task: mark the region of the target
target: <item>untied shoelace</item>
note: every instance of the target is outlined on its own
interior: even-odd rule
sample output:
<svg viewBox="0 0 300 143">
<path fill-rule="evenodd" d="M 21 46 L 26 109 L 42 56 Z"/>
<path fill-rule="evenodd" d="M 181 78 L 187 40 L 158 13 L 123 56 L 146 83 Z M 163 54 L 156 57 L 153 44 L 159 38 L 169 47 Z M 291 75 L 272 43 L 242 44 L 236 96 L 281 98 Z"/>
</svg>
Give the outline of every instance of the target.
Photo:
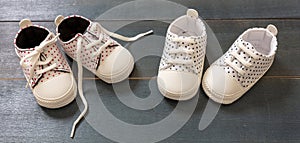
<svg viewBox="0 0 300 143">
<path fill-rule="evenodd" d="M 70 136 L 72 138 L 74 135 L 76 126 L 86 113 L 88 109 L 88 105 L 86 99 L 83 94 L 82 83 L 83 74 L 82 63 L 80 58 L 81 54 L 82 44 L 81 44 L 83 39 L 80 37 L 77 42 L 77 57 L 78 75 L 78 88 L 80 97 L 84 105 L 84 109 L 78 117 L 74 122 L 72 128 Z M 147 32 L 139 34 L 134 37 L 125 37 L 121 35 L 111 32 L 100 26 L 101 25 L 97 23 L 97 26 L 101 28 L 102 31 L 110 36 L 121 40 L 124 41 L 130 42 L 131 41 L 135 41 L 142 37 L 152 33 L 154 32 L 151 30 Z M 99 47 L 98 50 L 91 56 L 98 56 L 106 47 L 112 43 L 113 43 L 113 40 L 107 40 L 104 44 Z M 84 48 L 88 49 L 92 48 L 92 47 L 102 43 L 103 38 L 104 37 L 100 35 L 98 40 L 92 42 L 85 46 L 87 47 Z"/>
</svg>

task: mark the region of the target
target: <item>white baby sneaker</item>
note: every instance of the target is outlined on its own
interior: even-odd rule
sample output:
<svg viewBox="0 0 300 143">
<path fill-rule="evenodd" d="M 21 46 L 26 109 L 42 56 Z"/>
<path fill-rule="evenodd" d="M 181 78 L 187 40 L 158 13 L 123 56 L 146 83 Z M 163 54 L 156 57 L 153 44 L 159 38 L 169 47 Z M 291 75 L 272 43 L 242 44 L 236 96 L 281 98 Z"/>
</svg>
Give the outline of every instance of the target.
<svg viewBox="0 0 300 143">
<path fill-rule="evenodd" d="M 93 22 L 81 16 L 74 15 L 64 18 L 63 16 L 59 16 L 55 19 L 55 23 L 57 27 L 57 33 L 60 33 L 59 39 L 62 44 L 64 51 L 72 58 L 78 62 L 77 54 L 79 51 L 81 56 L 80 58 L 83 66 L 92 72 L 105 82 L 110 83 L 114 83 L 119 82 L 127 78 L 132 71 L 134 66 L 134 60 L 130 52 L 109 36 L 111 36 L 120 39 L 124 41 L 134 41 L 141 37 L 153 32 L 151 31 L 144 33 L 132 38 L 128 38 L 108 31 L 102 27 L 99 23 Z"/>
<path fill-rule="evenodd" d="M 224 104 L 230 104 L 237 100 L 255 84 L 267 71 L 271 66 L 274 60 L 276 49 L 277 51 L 277 40 L 276 36 L 278 32 L 276 27 L 274 25 L 270 25 L 266 28 L 253 28 L 249 29 L 242 34 L 233 44 L 226 53 L 211 65 L 204 74 L 203 81 L 202 85 L 205 92 L 210 98 L 216 102 Z"/>
<path fill-rule="evenodd" d="M 108 83 L 116 83 L 122 81 L 128 77 L 132 71 L 134 66 L 134 60 L 130 52 L 109 36 L 125 41 L 134 41 L 144 36 L 153 32 L 152 30 L 148 32 L 140 34 L 134 37 L 130 38 L 119 35 L 115 33 L 110 32 L 103 28 L 99 23 L 93 22 L 81 16 L 75 15 L 66 17 L 66 18 L 60 15 L 55 20 L 57 34 L 59 35 L 59 39 L 66 54 L 76 61 L 78 66 L 78 86 L 80 98 L 81 98 L 85 108 L 80 115 L 73 124 L 73 125 L 70 137 L 74 136 L 75 129 L 77 124 L 83 117 L 87 111 L 88 105 L 86 100 L 83 94 L 82 85 L 82 65 L 89 70 L 97 76 L 104 81 Z"/>
<path fill-rule="evenodd" d="M 197 10 L 189 9 L 186 15 L 180 17 L 170 24 L 167 32 L 165 44 L 164 49 L 159 68 L 157 81 L 158 87 L 162 95 L 170 99 L 177 100 L 186 100 L 190 99 L 195 96 L 198 91 L 201 81 L 203 65 L 204 65 L 205 57 L 207 36 L 205 26 L 199 17 Z"/>
<path fill-rule="evenodd" d="M 19 31 L 16 35 L 14 42 L 15 50 L 17 54 L 21 60 L 20 63 L 29 86 L 32 90 L 38 104 L 44 107 L 51 108 L 59 108 L 68 104 L 73 101 L 76 96 L 77 92 L 77 87 L 71 70 L 68 64 L 64 58 L 62 54 L 56 45 L 57 37 L 47 29 L 43 27 L 36 25 L 32 25 L 31 21 L 27 19 L 23 19 L 19 24 L 21 29 Z"/>
</svg>

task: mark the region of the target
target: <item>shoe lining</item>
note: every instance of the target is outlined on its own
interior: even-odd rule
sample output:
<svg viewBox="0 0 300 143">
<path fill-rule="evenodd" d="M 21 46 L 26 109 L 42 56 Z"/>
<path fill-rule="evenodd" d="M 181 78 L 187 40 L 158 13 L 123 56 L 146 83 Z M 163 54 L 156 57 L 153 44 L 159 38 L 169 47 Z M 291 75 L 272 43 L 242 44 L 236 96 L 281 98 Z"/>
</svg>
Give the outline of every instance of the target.
<svg viewBox="0 0 300 143">
<path fill-rule="evenodd" d="M 66 42 L 72 39 L 75 35 L 79 33 L 83 34 L 86 30 L 90 24 L 90 22 L 89 21 L 79 17 L 70 17 L 72 18 L 65 19 L 58 27 L 58 31 L 60 34 L 60 39 L 64 42 Z"/>
<path fill-rule="evenodd" d="M 33 26 L 31 26 L 22 30 L 18 35 L 18 36 L 16 40 L 16 44 L 18 48 L 23 49 L 33 48 L 40 45 L 41 41 L 42 43 L 48 35 L 49 33 L 48 31 L 42 28 L 37 27 Z"/>
<path fill-rule="evenodd" d="M 183 16 L 183 17 L 178 19 L 171 27 L 170 31 L 175 34 L 177 34 L 179 36 L 201 36 L 204 31 L 205 28 L 204 28 L 199 19 L 192 18 L 188 16 Z"/>
<path fill-rule="evenodd" d="M 264 30 L 252 30 L 248 32 L 243 36 L 243 38 L 244 40 L 252 44 L 257 51 L 265 55 L 269 55 L 271 52 L 271 44 L 273 37 L 273 36 L 266 31 Z"/>
</svg>

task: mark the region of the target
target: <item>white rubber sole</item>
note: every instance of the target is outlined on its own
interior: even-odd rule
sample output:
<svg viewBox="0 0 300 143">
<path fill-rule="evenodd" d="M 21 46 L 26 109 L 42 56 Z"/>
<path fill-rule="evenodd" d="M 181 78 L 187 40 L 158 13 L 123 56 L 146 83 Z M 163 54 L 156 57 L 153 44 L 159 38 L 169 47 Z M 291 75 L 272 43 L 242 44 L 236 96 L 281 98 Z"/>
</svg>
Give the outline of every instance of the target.
<svg viewBox="0 0 300 143">
<path fill-rule="evenodd" d="M 99 77 L 99 78 L 107 83 L 111 84 L 113 83 L 117 83 L 122 81 L 128 78 L 132 71 L 133 71 L 134 65 L 134 59 L 132 58 L 131 57 L 129 62 L 125 68 L 124 68 L 117 73 L 113 75 L 106 76 L 104 75 L 94 73 Z"/>
<path fill-rule="evenodd" d="M 41 106 L 52 109 L 60 108 L 65 106 L 72 102 L 76 97 L 77 93 L 77 86 L 74 78 L 72 75 L 72 84 L 70 89 L 63 95 L 59 98 L 50 100 L 39 98 L 41 97 L 35 96 L 37 103 Z"/>
<path fill-rule="evenodd" d="M 239 99 L 249 90 L 259 81 L 268 70 L 271 66 L 254 82 L 254 83 L 243 90 L 233 95 L 227 96 L 229 95 L 215 93 L 212 88 L 208 86 L 206 79 L 207 79 L 206 74 L 204 74 L 202 83 L 202 87 L 207 96 L 215 102 L 222 104 L 231 104 Z"/>
</svg>

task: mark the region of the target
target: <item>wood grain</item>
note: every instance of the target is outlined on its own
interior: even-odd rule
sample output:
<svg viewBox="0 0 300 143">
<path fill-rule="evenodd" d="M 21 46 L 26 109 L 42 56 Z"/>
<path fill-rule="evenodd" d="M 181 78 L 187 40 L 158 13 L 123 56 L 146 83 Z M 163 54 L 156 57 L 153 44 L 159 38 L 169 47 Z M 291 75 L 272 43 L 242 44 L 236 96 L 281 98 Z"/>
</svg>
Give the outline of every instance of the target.
<svg viewBox="0 0 300 143">
<path fill-rule="evenodd" d="M 300 18 L 300 12 L 299 10 L 300 4 L 298 0 L 287 0 L 283 1 L 277 0 L 242 0 L 244 1 L 236 0 L 225 1 L 225 0 L 195 1 L 170 0 L 175 4 L 163 4 L 167 2 L 160 0 L 153 0 L 149 1 L 145 0 L 141 2 L 137 1 L 132 3 L 133 6 L 140 9 L 135 9 L 140 13 L 160 13 L 160 15 L 167 15 L 163 17 L 158 17 L 161 19 L 169 19 L 168 15 L 168 10 L 164 10 L 170 5 L 175 5 L 175 7 L 179 5 L 197 9 L 205 19 L 225 19 L 266 18 Z M 65 1 L 57 0 L 37 0 L 39 1 L 25 0 L 21 1 L 15 0 L 6 1 L 2 0 L 0 10 L 0 21 L 17 21 L 26 17 L 36 21 L 51 21 L 58 15 L 63 15 L 78 14 L 92 18 L 96 18 L 111 8 L 132 1 L 130 0 L 63 0 Z M 128 16 L 132 18 L 143 16 L 144 15 L 137 15 L 129 9 L 125 12 L 114 15 L 110 18 L 122 19 Z M 143 11 L 144 8 L 151 4 L 157 4 L 151 7 L 152 11 Z M 144 17 L 146 19 L 156 20 L 158 16 Z M 122 14 L 122 18 L 117 16 Z M 165 7 L 159 7 L 163 5 Z"/>
<path fill-rule="evenodd" d="M 99 21 L 105 28 L 130 37 L 153 28 L 154 34 L 132 43 L 118 41 L 128 48 L 136 59 L 135 68 L 128 81 L 131 89 L 135 96 L 142 98 L 148 97 L 150 93 L 161 96 L 155 84 L 158 66 L 163 47 L 165 34 L 169 24 L 173 19 L 185 13 L 185 7 L 195 8 L 205 20 L 216 36 L 224 53 L 237 37 L 245 30 L 251 27 L 264 27 L 271 23 L 277 26 L 279 31 L 278 40 L 279 44 L 275 62 L 269 71 L 257 84 L 238 101 L 231 105 L 221 106 L 220 110 L 210 126 L 203 131 L 198 130 L 198 124 L 209 99 L 200 87 L 197 107 L 189 121 L 175 134 L 160 142 L 189 142 L 194 143 L 198 142 L 213 143 L 219 142 L 224 143 L 230 142 L 257 143 L 263 142 L 272 143 L 280 143 L 285 142 L 300 143 L 300 95 L 300 55 L 300 0 L 294 0 L 208 0 L 191 0 L 187 1 L 179 0 L 164 1 L 156 0 L 133 1 L 129 0 L 39 0 L 12 0 L 8 1 L 0 0 L 0 100 L 0 142 L 49 142 L 112 143 L 113 141 L 101 135 L 84 119 L 79 125 L 74 139 L 70 139 L 69 135 L 73 121 L 79 116 L 82 105 L 79 97 L 69 105 L 61 109 L 53 110 L 40 107 L 36 102 L 30 90 L 25 87 L 26 83 L 17 57 L 14 51 L 13 40 L 18 28 L 19 19 L 29 18 L 37 24 L 47 27 L 54 32 L 55 28 L 52 21 L 58 15 L 65 15 L 78 14 Z M 94 82 L 98 94 L 89 95 L 88 88 L 84 88 L 86 96 L 90 105 L 98 104 L 98 100 L 91 100 L 93 96 L 99 98 L 113 115 L 122 121 L 132 124 L 148 124 L 161 120 L 172 112 L 177 104 L 177 102 L 165 99 L 157 106 L 151 110 L 141 111 L 130 108 L 121 102 L 116 95 L 113 85 L 106 84 L 88 71 L 84 69 L 84 82 Z M 130 1 L 129 5 L 135 5 L 124 10 L 120 6 L 113 11 L 107 12 L 111 8 L 125 3 Z M 75 73 L 77 67 L 76 63 L 67 58 Z M 205 69 L 209 66 L 208 60 L 206 60 Z M 217 48 L 209 46 L 207 48 Z"/>
<path fill-rule="evenodd" d="M 298 102 L 300 99 L 299 92 L 300 80 L 288 79 L 262 79 L 259 83 L 252 88 L 244 97 L 233 104 L 228 106 L 222 106 L 216 117 L 210 126 L 205 131 L 199 131 L 198 128 L 199 121 L 208 100 L 201 89 L 197 107 L 190 121 L 179 131 L 163 142 L 178 142 L 182 141 L 197 142 L 295 142 L 299 142 L 300 122 L 299 106 Z M 72 123 L 80 113 L 76 104 L 82 105 L 79 98 L 66 107 L 56 110 L 45 109 L 38 106 L 30 90 L 25 88 L 24 89 L 25 81 L 0 81 L 0 85 L 6 85 L 0 89 L 0 97 L 1 106 L 0 115 L 1 119 L 0 128 L 0 139 L 4 142 L 37 142 L 112 142 L 99 134 L 84 120 L 78 127 L 75 138 L 73 140 L 68 137 Z M 87 96 L 99 96 L 105 105 L 112 114 L 121 120 L 133 124 L 145 124 L 155 122 L 160 120 L 167 116 L 176 107 L 176 102 L 165 99 L 155 108 L 147 111 L 140 111 L 132 109 L 121 103 L 114 93 L 111 85 L 106 84 L 101 81 L 96 81 L 96 85 L 99 95 L 84 95 Z M 133 80 L 129 82 L 134 93 L 141 98 L 147 97 L 151 91 L 148 87 L 149 80 Z M 91 104 L 96 104 L 97 101 L 87 101 Z"/>
</svg>

